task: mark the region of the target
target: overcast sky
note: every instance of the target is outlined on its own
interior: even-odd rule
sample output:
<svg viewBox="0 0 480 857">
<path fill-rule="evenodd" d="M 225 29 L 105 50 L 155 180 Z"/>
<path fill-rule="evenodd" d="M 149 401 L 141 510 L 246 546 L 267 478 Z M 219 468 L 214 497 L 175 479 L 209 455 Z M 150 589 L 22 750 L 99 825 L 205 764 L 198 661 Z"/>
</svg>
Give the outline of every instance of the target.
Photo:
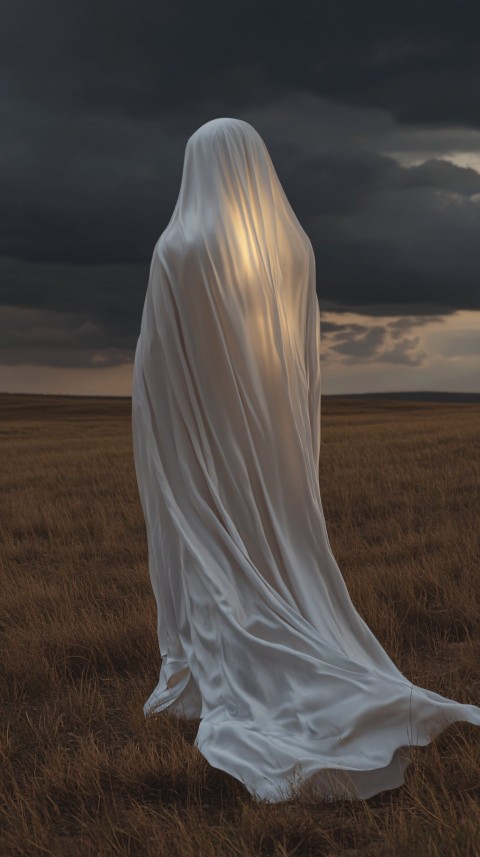
<svg viewBox="0 0 480 857">
<path fill-rule="evenodd" d="M 0 391 L 130 394 L 132 366 L 153 248 L 171 215 L 179 190 L 186 141 L 199 125 L 218 116 L 234 116 L 250 122 L 263 137 L 287 195 L 315 250 L 321 319 L 323 393 L 405 390 L 480 391 L 480 7 L 477 2 L 435 3 L 404 0 L 403 4 L 245 0 L 241 4 L 92 0 L 16 0 L 3 8 L 0 36 L 1 181 L 0 208 Z"/>
</svg>

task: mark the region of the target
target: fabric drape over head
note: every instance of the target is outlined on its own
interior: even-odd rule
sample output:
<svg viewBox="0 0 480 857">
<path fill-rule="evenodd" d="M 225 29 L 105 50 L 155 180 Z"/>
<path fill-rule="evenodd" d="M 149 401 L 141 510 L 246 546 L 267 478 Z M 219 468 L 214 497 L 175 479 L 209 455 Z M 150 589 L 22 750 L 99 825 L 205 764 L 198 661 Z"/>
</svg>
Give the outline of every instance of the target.
<svg viewBox="0 0 480 857">
<path fill-rule="evenodd" d="M 187 141 L 180 192 L 169 223 L 154 248 L 135 357 L 132 394 L 132 428 L 136 475 L 146 526 L 151 584 L 156 598 L 161 666 L 158 683 L 144 707 L 145 716 L 165 710 L 200 720 L 196 744 L 210 764 L 240 779 L 252 794 L 270 801 L 283 800 L 298 781 L 309 778 L 323 796 L 363 798 L 403 784 L 411 745 L 426 745 L 451 722 L 462 720 L 480 725 L 480 707 L 454 701 L 413 684 L 399 671 L 353 605 L 329 543 L 319 488 L 321 417 L 320 318 L 312 245 L 288 202 L 262 138 L 247 121 L 223 117 L 203 124 Z"/>
</svg>

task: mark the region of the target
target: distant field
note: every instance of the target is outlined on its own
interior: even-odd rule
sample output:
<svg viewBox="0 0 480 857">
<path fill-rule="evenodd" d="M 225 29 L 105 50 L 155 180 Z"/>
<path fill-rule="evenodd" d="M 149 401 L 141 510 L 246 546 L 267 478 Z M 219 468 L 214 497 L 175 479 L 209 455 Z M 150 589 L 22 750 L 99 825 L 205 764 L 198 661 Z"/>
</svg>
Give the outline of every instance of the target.
<svg viewBox="0 0 480 857">
<path fill-rule="evenodd" d="M 273 857 L 401 855 L 477 857 L 480 853 L 480 729 L 468 723 L 453 724 L 428 747 L 415 749 L 404 786 L 364 801 L 327 803 L 299 799 L 285 804 L 256 804 L 239 781 L 210 766 L 193 745 L 198 723 L 164 714 L 146 721 L 141 708 L 157 682 L 159 667 L 155 603 L 148 576 L 146 536 L 133 465 L 130 399 L 0 395 L 1 492 L 0 533 L 1 734 L 0 857 L 138 855 L 156 857 Z M 407 679 L 457 700 L 480 705 L 480 404 L 336 398 L 323 400 L 320 486 L 331 544 L 356 607 Z"/>
</svg>

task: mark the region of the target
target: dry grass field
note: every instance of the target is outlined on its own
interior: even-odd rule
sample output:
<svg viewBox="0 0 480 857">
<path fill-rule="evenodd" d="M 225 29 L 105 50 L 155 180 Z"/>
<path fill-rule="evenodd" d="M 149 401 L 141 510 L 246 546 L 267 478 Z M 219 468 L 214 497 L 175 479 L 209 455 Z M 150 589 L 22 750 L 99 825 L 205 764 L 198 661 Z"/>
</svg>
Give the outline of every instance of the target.
<svg viewBox="0 0 480 857">
<path fill-rule="evenodd" d="M 156 635 L 156 608 L 148 576 L 146 537 L 133 464 L 130 400 L 0 395 L 1 486 L 0 543 L 1 706 L 1 857 L 143 855 L 154 857 L 271 857 L 404 855 L 477 857 L 480 853 L 480 729 L 468 723 L 453 723 L 430 746 L 415 748 L 404 786 L 365 801 L 325 803 L 306 797 L 276 805 L 254 801 L 240 782 L 209 766 L 193 744 L 198 724 L 165 713 L 145 721 L 141 707 L 157 682 L 160 663 Z M 455 699 L 480 705 L 480 549 L 479 545 L 480 405 L 344 399 L 323 399 L 320 483 L 330 540 L 355 605 L 406 677 L 415 683 Z"/>
</svg>

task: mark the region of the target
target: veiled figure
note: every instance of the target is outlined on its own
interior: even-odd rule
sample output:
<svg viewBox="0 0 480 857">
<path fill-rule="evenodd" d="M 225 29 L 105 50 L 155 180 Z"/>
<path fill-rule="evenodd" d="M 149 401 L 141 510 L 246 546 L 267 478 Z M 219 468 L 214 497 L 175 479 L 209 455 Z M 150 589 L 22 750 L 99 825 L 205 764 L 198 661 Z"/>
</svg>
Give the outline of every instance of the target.
<svg viewBox="0 0 480 857">
<path fill-rule="evenodd" d="M 195 743 L 209 763 L 241 780 L 252 795 L 276 802 L 292 795 L 295 784 L 308 780 L 323 798 L 365 798 L 403 784 L 412 745 L 426 745 L 454 720 L 480 724 L 480 707 L 455 701 L 413 684 L 400 672 L 354 607 L 329 542 L 319 488 L 321 406 L 320 319 L 312 245 L 288 202 L 261 136 L 246 121 L 221 117 L 203 124 L 187 141 L 179 196 L 169 223 L 154 248 L 135 357 L 132 396 L 132 433 L 137 480 L 146 526 L 151 584 L 156 598 L 161 666 L 158 684 L 143 707 L 146 716 L 166 710 L 200 720 Z"/>
</svg>

